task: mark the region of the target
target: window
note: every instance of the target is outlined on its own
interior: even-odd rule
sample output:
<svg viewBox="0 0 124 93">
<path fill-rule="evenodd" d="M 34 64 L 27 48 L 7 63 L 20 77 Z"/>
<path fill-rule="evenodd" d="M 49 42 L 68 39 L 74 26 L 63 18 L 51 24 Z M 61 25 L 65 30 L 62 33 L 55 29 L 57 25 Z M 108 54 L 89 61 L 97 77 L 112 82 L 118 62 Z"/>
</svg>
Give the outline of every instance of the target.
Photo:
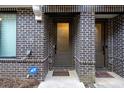
<svg viewBox="0 0 124 93">
<path fill-rule="evenodd" d="M 15 57 L 16 55 L 16 14 L 11 14 L 5 13 L 7 14 L 0 14 L 0 57 Z"/>
</svg>

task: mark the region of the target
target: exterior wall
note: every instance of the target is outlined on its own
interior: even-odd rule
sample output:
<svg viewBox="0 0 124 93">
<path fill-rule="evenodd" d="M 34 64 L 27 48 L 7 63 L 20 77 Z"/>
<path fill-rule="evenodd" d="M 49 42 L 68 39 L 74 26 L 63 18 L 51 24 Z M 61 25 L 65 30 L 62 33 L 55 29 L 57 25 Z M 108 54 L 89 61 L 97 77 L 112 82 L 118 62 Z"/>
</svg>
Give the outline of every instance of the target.
<svg viewBox="0 0 124 93">
<path fill-rule="evenodd" d="M 47 69 L 48 67 L 46 63 L 46 62 L 45 60 L 42 64 L 41 60 L 33 60 L 35 61 L 31 60 L 9 60 L 5 59 L 7 60 L 0 60 L 0 78 L 16 78 L 25 79 L 27 77 L 28 73 L 28 67 L 31 66 L 36 66 L 40 69 L 38 69 L 39 71 L 37 75 L 31 77 L 29 78 L 34 78 L 40 80 L 44 80 L 47 73 Z"/>
<path fill-rule="evenodd" d="M 44 26 L 43 22 L 41 23 L 42 22 L 37 22 L 34 17 L 34 15 L 32 9 L 17 9 L 17 41 L 16 39 L 17 43 L 17 51 L 16 49 L 17 53 L 17 58 L 20 59 L 25 57 L 27 52 L 27 50 L 31 50 L 32 51 L 32 55 L 27 59 L 40 59 L 44 58 L 45 54 L 44 56 L 44 50 L 43 48 L 45 47 L 42 47 L 44 43 L 43 40 L 44 42 L 44 36 L 45 38 L 44 33 L 45 35 L 44 30 Z"/>
<path fill-rule="evenodd" d="M 75 17 L 73 23 L 74 23 L 73 27 L 74 26 L 73 30 L 74 29 L 73 33 L 74 31 L 73 44 L 74 45 L 73 52 L 75 64 L 75 67 L 76 71 L 78 74 L 79 77 L 81 75 L 79 74 L 80 72 L 79 66 L 80 68 L 79 60 L 77 59 L 80 59 L 80 15 L 79 15 Z"/>
<path fill-rule="evenodd" d="M 124 15 L 119 15 L 121 16 L 117 16 L 113 21 L 114 25 L 113 23 L 113 30 L 114 28 L 113 33 L 113 50 L 114 48 L 113 55 L 113 59 L 114 67 L 113 67 L 115 72 L 121 76 L 124 77 L 124 61 L 123 63 L 124 59 L 124 42 L 123 44 L 124 40 L 123 37 L 124 39 L 124 32 L 123 28 L 124 30 L 123 24 L 124 26 Z"/>
<path fill-rule="evenodd" d="M 112 71 L 113 67 L 112 68 L 113 62 L 113 29 L 114 31 L 113 26 L 113 21 L 110 19 L 106 21 L 105 24 L 105 60 L 107 68 L 111 71 Z"/>
<path fill-rule="evenodd" d="M 75 58 L 76 65 L 76 69 L 80 79 L 80 81 L 83 81 L 85 83 L 94 83 L 95 81 L 95 64 L 94 66 L 95 62 L 95 34 L 96 36 L 95 31 L 95 14 L 93 13 L 82 13 L 81 12 L 80 17 L 79 29 L 76 36 L 77 37 L 76 40 L 77 38 L 76 43 L 76 52 L 77 50 Z"/>
<path fill-rule="evenodd" d="M 119 75 L 123 77 L 124 77 L 124 73 L 123 71 L 124 67 L 123 67 L 124 65 L 124 61 L 123 63 L 124 57 L 123 59 L 124 54 L 122 53 L 124 53 L 124 49 L 123 48 L 124 44 L 123 41 L 124 43 L 123 37 L 124 39 L 124 32 L 123 28 L 124 28 L 123 26 L 124 22 L 124 15 L 122 14 L 114 18 L 109 20 L 108 23 L 108 33 L 107 37 L 108 41 L 107 44 L 108 42 L 108 66 L 110 70 L 115 72 Z"/>
<path fill-rule="evenodd" d="M 31 8 L 18 8 L 13 10 L 17 13 L 17 22 L 16 39 L 16 58 L 14 59 L 0 59 L 0 74 L 1 78 L 7 78 L 7 77 L 11 78 L 15 78 L 17 77 L 22 78 L 26 78 L 28 71 L 27 71 L 29 66 L 38 66 L 39 70 L 39 74 L 34 77 L 41 80 L 44 80 L 44 78 L 48 70 L 47 67 L 48 69 L 48 44 L 47 40 L 48 40 L 47 32 L 45 32 L 44 26 L 45 20 L 44 20 L 41 22 L 36 21 L 35 18 L 35 17 Z M 32 51 L 32 55 L 30 57 L 26 57 L 27 50 L 31 50 Z M 11 12 L 11 10 L 3 9 L 3 10 L 7 10 L 7 11 Z M 2 11 L 2 9 L 0 10 Z"/>
<path fill-rule="evenodd" d="M 31 8 L 14 8 L 10 9 L 6 8 L 2 8 L 0 11 L 12 11 L 16 12 L 17 16 L 17 25 L 16 50 L 16 58 L 14 59 L 0 59 L 0 77 L 6 78 L 8 77 L 12 77 L 26 78 L 27 74 L 27 71 L 28 67 L 33 65 L 38 66 L 39 70 L 39 74 L 33 77 L 42 80 L 44 80 L 46 73 L 47 75 L 48 67 L 48 63 L 49 61 L 51 66 L 54 61 L 54 38 L 52 37 L 54 33 L 50 32 L 54 30 L 52 25 L 52 20 L 47 17 L 47 16 L 43 14 L 43 18 L 42 22 L 35 21 L 35 17 Z M 61 7 L 55 6 L 56 8 L 46 6 L 44 7 L 48 7 L 42 11 L 46 12 L 80 12 L 80 15 L 74 18 L 75 33 L 74 42 L 74 53 L 75 67 L 81 82 L 82 81 L 85 83 L 91 83 L 95 82 L 95 51 L 95 16 L 94 12 L 122 12 L 124 11 L 124 7 L 120 7 L 116 6 L 112 7 L 108 6 L 99 6 L 95 8 L 94 7 L 94 6 L 82 6 L 68 7 L 66 6 L 65 8 Z M 118 74 L 124 77 L 123 68 L 124 70 L 123 63 L 123 50 L 124 52 L 123 45 L 123 40 L 124 34 L 123 27 L 124 15 L 120 15 L 112 19 L 109 19 L 107 23 L 106 22 L 107 27 L 106 38 L 106 45 L 108 48 L 106 51 L 106 57 L 108 64 L 109 69 L 114 71 Z M 29 57 L 25 57 L 28 49 L 32 51 L 32 55 Z M 93 11 L 94 13 L 90 12 Z M 113 68 L 112 66 L 113 63 Z"/>
<path fill-rule="evenodd" d="M 49 61 L 49 69 L 51 70 L 54 64 L 55 60 L 55 46 L 56 38 L 55 40 L 56 35 L 55 37 L 55 30 L 56 32 L 55 28 L 55 24 L 53 23 L 53 19 L 49 17 L 46 15 L 46 20 L 45 18 L 46 22 L 45 25 L 47 26 L 45 27 L 48 32 L 47 34 L 49 35 L 48 43 L 49 43 L 48 47 L 49 59 L 48 63 Z"/>
</svg>

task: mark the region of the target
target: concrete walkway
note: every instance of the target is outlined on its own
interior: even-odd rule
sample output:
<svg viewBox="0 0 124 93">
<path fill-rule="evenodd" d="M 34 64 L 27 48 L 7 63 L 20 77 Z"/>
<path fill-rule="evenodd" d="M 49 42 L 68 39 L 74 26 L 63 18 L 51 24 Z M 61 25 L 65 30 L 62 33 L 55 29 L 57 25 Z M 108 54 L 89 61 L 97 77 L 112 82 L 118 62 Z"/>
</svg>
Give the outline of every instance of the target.
<svg viewBox="0 0 124 93">
<path fill-rule="evenodd" d="M 41 82 L 38 88 L 85 88 L 83 83 L 79 81 L 78 77 L 75 70 L 70 70 L 72 71 L 69 71 L 70 76 L 52 76 L 53 72 L 54 71 L 49 71 L 46 78 L 44 82 Z"/>
<path fill-rule="evenodd" d="M 107 72 L 109 73 L 115 78 L 96 78 L 96 83 L 93 85 L 97 88 L 124 88 L 124 78 L 123 78 L 116 74 L 112 72 Z"/>
</svg>

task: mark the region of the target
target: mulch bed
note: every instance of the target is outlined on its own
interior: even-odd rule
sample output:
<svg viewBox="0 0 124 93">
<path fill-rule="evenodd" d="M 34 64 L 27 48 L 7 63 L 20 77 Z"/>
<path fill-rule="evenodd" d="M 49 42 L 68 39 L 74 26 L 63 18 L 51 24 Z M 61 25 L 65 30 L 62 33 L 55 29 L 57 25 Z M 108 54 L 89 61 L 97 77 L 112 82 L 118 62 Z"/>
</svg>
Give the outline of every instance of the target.
<svg viewBox="0 0 124 93">
<path fill-rule="evenodd" d="M 5 78 L 7 79 L 3 78 L 0 78 L 0 88 L 34 88 L 38 87 L 38 86 L 40 83 L 41 82 L 35 79 L 27 79 L 23 80 L 17 79 L 9 79 Z"/>
</svg>

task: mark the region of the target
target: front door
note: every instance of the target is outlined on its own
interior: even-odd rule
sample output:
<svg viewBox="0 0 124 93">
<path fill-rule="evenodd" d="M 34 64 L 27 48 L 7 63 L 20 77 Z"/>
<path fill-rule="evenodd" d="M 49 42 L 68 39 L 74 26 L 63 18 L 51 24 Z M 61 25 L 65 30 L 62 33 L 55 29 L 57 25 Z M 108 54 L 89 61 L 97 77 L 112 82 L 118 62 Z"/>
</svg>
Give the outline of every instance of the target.
<svg viewBox="0 0 124 93">
<path fill-rule="evenodd" d="M 56 38 L 57 36 L 56 41 L 57 39 L 56 44 L 56 58 L 55 65 L 53 66 L 58 67 L 68 67 L 72 66 L 72 57 L 71 53 L 72 55 L 71 50 L 71 49 L 70 45 L 71 47 L 70 43 L 71 45 L 70 41 L 70 24 L 68 23 L 57 23 L 57 34 Z"/>
<path fill-rule="evenodd" d="M 100 68 L 105 66 L 104 61 L 104 25 L 101 23 L 97 23 L 96 26 L 96 68 L 99 68 L 100 66 Z"/>
</svg>

